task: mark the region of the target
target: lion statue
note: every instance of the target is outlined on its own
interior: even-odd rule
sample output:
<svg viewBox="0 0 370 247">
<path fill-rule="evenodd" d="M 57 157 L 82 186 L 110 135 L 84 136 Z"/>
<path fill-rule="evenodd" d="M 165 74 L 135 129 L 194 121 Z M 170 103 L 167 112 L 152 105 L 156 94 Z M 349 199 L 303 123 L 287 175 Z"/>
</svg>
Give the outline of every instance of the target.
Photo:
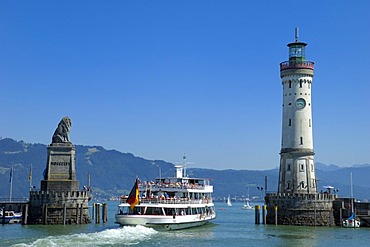
<svg viewBox="0 0 370 247">
<path fill-rule="evenodd" d="M 58 126 L 53 135 L 52 139 L 52 143 L 71 143 L 68 136 L 71 128 L 71 121 L 69 117 L 64 117 L 60 122 L 58 125 Z"/>
</svg>

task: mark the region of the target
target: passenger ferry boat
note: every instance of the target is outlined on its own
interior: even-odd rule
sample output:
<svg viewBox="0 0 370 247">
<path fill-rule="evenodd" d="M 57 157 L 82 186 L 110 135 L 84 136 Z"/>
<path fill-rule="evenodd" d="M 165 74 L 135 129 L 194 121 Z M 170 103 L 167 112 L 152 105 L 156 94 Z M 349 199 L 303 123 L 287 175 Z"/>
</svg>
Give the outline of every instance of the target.
<svg viewBox="0 0 370 247">
<path fill-rule="evenodd" d="M 216 218 L 215 206 L 212 200 L 213 187 L 210 183 L 210 179 L 204 178 L 190 178 L 186 176 L 186 158 L 184 155 L 184 166 L 176 166 L 176 176 L 172 177 L 158 178 L 153 181 L 149 181 L 141 182 L 137 179 L 133 189 L 128 197 L 122 197 L 115 218 L 117 223 L 121 225 L 141 225 L 151 227 L 159 227 L 168 230 L 174 230 L 188 228 L 203 225 Z M 139 196 L 132 200 L 132 195 Z"/>
</svg>

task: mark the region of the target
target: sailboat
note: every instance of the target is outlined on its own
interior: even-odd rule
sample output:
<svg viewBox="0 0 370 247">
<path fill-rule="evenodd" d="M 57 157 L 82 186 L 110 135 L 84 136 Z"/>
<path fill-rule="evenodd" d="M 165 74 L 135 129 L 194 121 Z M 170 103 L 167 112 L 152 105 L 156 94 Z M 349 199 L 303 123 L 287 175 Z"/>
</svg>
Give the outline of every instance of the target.
<svg viewBox="0 0 370 247">
<path fill-rule="evenodd" d="M 354 200 L 353 193 L 352 176 L 352 171 L 350 175 L 351 191 L 351 207 L 352 213 L 350 217 L 346 219 L 345 218 L 342 222 L 343 227 L 348 228 L 359 228 L 361 224 L 361 222 L 360 221 L 355 219 L 354 208 Z"/>
<path fill-rule="evenodd" d="M 343 225 L 343 227 L 348 228 L 359 228 L 361 223 L 360 222 L 359 220 L 354 219 L 354 213 L 352 213 L 350 217 L 346 219 L 344 219 L 342 223 Z"/>
<path fill-rule="evenodd" d="M 227 201 L 227 206 L 231 207 L 232 206 L 230 196 L 229 194 Z"/>
<path fill-rule="evenodd" d="M 249 203 L 249 199 L 250 201 L 249 196 L 249 186 L 248 188 L 248 192 L 246 200 L 245 198 L 246 202 L 242 207 L 241 209 L 246 210 L 252 210 L 253 208 Z"/>
</svg>

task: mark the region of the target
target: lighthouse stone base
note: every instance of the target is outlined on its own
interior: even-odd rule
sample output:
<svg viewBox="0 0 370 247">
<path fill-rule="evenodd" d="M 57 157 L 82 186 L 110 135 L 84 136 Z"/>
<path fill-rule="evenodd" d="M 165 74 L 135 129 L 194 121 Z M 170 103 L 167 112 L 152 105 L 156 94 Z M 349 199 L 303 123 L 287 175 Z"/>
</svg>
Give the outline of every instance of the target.
<svg viewBox="0 0 370 247">
<path fill-rule="evenodd" d="M 322 193 L 316 194 L 292 194 L 268 193 L 265 198 L 265 201 L 267 209 L 266 224 L 290 225 L 313 226 L 334 226 L 333 207 L 333 201 L 336 201 L 337 196 L 333 194 L 326 194 Z"/>
</svg>

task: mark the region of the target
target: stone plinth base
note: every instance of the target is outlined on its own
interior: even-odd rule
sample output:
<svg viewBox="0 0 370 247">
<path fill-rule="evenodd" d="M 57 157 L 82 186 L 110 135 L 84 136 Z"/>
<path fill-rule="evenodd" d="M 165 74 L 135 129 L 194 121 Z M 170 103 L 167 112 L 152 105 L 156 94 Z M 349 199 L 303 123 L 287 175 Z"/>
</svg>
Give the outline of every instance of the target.
<svg viewBox="0 0 370 247">
<path fill-rule="evenodd" d="M 268 193 L 265 198 L 267 209 L 266 224 L 292 225 L 313 226 L 334 226 L 333 207 L 333 202 L 336 198 L 336 195 L 330 194 L 278 194 Z"/>
<path fill-rule="evenodd" d="M 57 180 L 61 181 L 68 180 L 76 180 L 75 167 L 75 148 L 72 144 L 66 143 L 54 143 L 47 147 L 48 152 L 46 170 L 44 180 Z"/>
<path fill-rule="evenodd" d="M 49 191 L 31 191 L 30 193 L 28 211 L 27 224 L 60 224 L 58 225 L 67 224 L 86 224 L 91 223 L 89 216 L 88 206 L 89 196 L 88 192 L 86 191 L 59 192 Z"/>
</svg>

